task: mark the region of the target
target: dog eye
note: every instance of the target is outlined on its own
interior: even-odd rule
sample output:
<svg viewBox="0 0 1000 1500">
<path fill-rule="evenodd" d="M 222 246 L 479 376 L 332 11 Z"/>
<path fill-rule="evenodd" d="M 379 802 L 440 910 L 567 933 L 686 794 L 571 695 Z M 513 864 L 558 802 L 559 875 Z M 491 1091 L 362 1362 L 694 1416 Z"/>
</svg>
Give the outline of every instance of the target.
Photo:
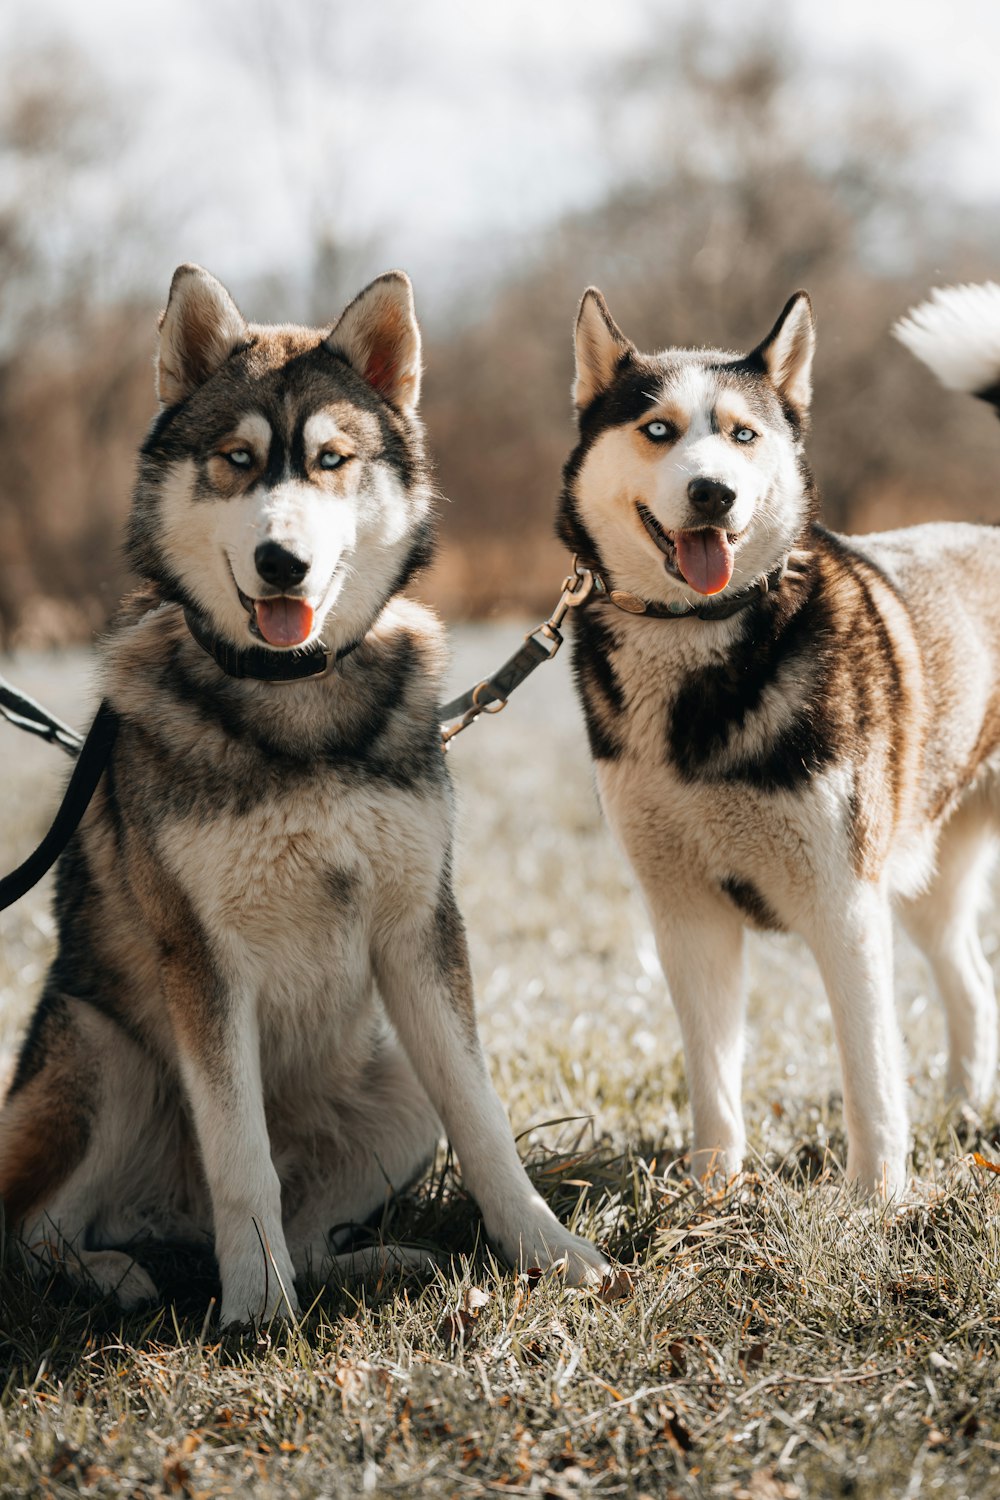
<svg viewBox="0 0 1000 1500">
<path fill-rule="evenodd" d="M 756 438 L 757 434 L 751 429 L 747 427 L 740 427 L 735 430 L 733 434 L 735 441 L 742 444 L 748 444 L 753 442 Z"/>
<path fill-rule="evenodd" d="M 247 469 L 251 467 L 253 462 L 253 458 L 251 452 L 244 448 L 228 451 L 223 455 L 231 465 L 239 469 Z"/>
<path fill-rule="evenodd" d="M 332 470 L 341 466 L 345 461 L 346 456 L 334 450 L 324 450 L 319 457 L 319 465 L 321 469 Z"/>
<path fill-rule="evenodd" d="M 657 419 L 648 423 L 641 429 L 648 438 L 657 443 L 671 441 L 676 435 L 676 428 L 670 423 Z"/>
</svg>

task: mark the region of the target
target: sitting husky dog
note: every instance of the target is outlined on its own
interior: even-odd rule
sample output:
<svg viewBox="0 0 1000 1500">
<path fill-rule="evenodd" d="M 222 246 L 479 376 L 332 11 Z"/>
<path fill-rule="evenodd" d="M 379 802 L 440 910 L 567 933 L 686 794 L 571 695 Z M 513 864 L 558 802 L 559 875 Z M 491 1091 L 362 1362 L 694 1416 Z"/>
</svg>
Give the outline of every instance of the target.
<svg viewBox="0 0 1000 1500">
<path fill-rule="evenodd" d="M 574 665 L 604 810 L 641 883 L 682 1030 L 693 1115 L 695 1174 L 737 1172 L 746 1148 L 741 1099 L 744 1000 L 743 927 L 799 932 L 813 950 L 829 996 L 842 1065 L 850 1179 L 865 1190 L 897 1195 L 907 1181 L 908 1130 L 900 1039 L 893 1003 L 890 911 L 894 905 L 929 961 L 947 1008 L 950 1088 L 979 1105 L 992 1091 L 998 1058 L 993 980 L 976 932 L 976 917 L 1000 813 L 1000 531 L 964 524 L 930 525 L 855 540 L 834 535 L 817 523 L 817 492 L 805 456 L 815 324 L 806 293 L 793 295 L 769 335 L 747 355 L 684 348 L 644 355 L 617 328 L 598 290 L 584 295 L 577 324 L 575 397 L 581 435 L 566 467 L 558 535 L 597 576 L 597 591 L 575 617 Z M 978 377 L 1000 403 L 1000 293 L 993 303 L 993 368 Z"/>
<path fill-rule="evenodd" d="M 444 1123 L 491 1237 L 510 1261 L 562 1267 L 574 1283 L 597 1277 L 606 1265 L 597 1250 L 562 1227 L 526 1178 L 479 1046 L 464 931 L 450 883 L 451 799 L 437 716 L 443 633 L 437 619 L 399 592 L 429 554 L 431 497 L 419 418 L 420 340 L 407 277 L 393 272 L 371 283 L 330 330 L 248 325 L 223 287 L 203 270 L 187 265 L 176 272 L 159 334 L 159 414 L 142 449 L 127 546 L 148 590 L 129 604 L 102 647 L 105 690 L 121 721 L 112 763 L 57 872 L 58 948 L 0 1117 L 0 1197 L 28 1247 L 131 1307 L 156 1290 L 125 1248 L 147 1235 L 187 1240 L 212 1234 L 222 1279 L 222 1324 L 267 1318 L 294 1301 L 294 1277 L 356 1266 L 361 1257 L 334 1256 L 338 1242 L 427 1166 Z"/>
</svg>

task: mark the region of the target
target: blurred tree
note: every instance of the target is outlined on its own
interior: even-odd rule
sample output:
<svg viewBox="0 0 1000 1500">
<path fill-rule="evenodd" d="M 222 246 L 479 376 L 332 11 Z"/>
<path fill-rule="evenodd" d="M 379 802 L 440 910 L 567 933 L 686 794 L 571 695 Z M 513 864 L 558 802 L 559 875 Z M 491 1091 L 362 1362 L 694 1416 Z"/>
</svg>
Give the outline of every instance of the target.
<svg viewBox="0 0 1000 1500">
<path fill-rule="evenodd" d="M 929 200 L 923 185 L 927 141 L 944 127 L 907 111 L 862 69 L 824 77 L 793 55 L 778 18 L 749 0 L 737 28 L 723 27 L 711 11 L 672 6 L 670 31 L 651 28 L 642 55 L 586 81 L 589 106 L 599 113 L 616 187 L 604 200 L 537 235 L 501 280 L 494 246 L 455 275 L 448 331 L 428 330 L 425 414 L 441 480 L 444 550 L 430 587 L 450 615 L 547 605 L 566 562 L 550 531 L 561 467 L 573 439 L 569 401 L 573 311 L 586 284 L 600 284 L 624 329 L 646 348 L 691 342 L 746 348 L 765 333 L 791 291 L 804 284 L 813 295 L 820 327 L 812 453 L 833 524 L 861 528 L 948 515 L 995 519 L 996 435 L 990 412 L 939 388 L 887 335 L 894 318 L 935 283 L 995 275 L 996 223 Z M 152 412 L 151 329 L 166 277 L 158 212 L 186 215 L 180 197 L 197 180 L 164 155 L 170 194 L 126 188 L 109 169 L 126 131 L 139 122 L 83 57 L 61 48 L 5 55 L 0 80 L 0 522 L 0 644 L 87 636 L 113 606 L 125 581 L 118 546 L 137 442 Z M 257 317 L 328 323 L 371 270 L 371 251 L 344 238 L 340 209 L 351 142 L 337 107 L 337 80 L 361 63 L 355 9 L 337 0 L 230 0 L 205 17 L 244 72 L 254 108 L 272 119 L 275 158 L 259 168 L 312 249 L 295 279 L 281 266 L 254 288 L 238 288 Z M 404 0 L 387 0 L 373 88 L 390 89 L 411 65 Z"/>
<path fill-rule="evenodd" d="M 211 14 L 229 53 L 243 65 L 258 114 L 271 119 L 269 137 L 274 157 L 274 176 L 307 253 L 302 283 L 289 277 L 283 266 L 256 283 L 254 316 L 259 320 L 284 321 L 325 326 L 358 291 L 368 247 L 346 237 L 341 231 L 342 167 L 347 148 L 338 103 L 337 81 L 343 77 L 356 13 L 347 0 L 227 0 Z"/>
<path fill-rule="evenodd" d="M 108 194 L 105 173 L 120 126 L 90 65 L 76 52 L 60 47 L 9 58 L 0 99 L 0 283 L 5 288 L 0 309 L 0 520 L 6 540 L 0 558 L 0 639 L 43 643 L 85 633 L 100 624 L 118 597 L 124 577 L 118 541 L 135 442 L 153 406 L 148 369 L 150 310 L 144 306 L 141 321 L 135 318 L 133 269 L 154 236 L 148 208 Z"/>
<path fill-rule="evenodd" d="M 540 242 L 534 260 L 503 288 L 488 319 L 432 345 L 425 410 L 444 490 L 455 502 L 445 508 L 446 553 L 437 579 L 446 605 L 539 607 L 551 594 L 565 561 L 548 535 L 561 466 L 572 440 L 569 412 L 574 308 L 586 284 L 599 283 L 624 331 L 646 349 L 684 343 L 746 349 L 765 335 L 791 291 L 803 285 L 812 293 L 820 329 L 812 451 L 830 524 L 846 528 L 948 515 L 995 520 L 1000 512 L 974 480 L 981 457 L 1000 463 L 991 415 L 941 391 L 888 336 L 892 321 L 935 282 L 990 274 L 985 250 L 955 245 L 946 206 L 929 205 L 920 190 L 919 165 L 927 124 L 887 97 L 882 81 L 853 76 L 811 86 L 775 23 L 723 31 L 705 14 L 649 43 L 640 57 L 600 86 L 609 151 L 619 164 L 620 187 L 595 208 L 567 218 Z"/>
</svg>

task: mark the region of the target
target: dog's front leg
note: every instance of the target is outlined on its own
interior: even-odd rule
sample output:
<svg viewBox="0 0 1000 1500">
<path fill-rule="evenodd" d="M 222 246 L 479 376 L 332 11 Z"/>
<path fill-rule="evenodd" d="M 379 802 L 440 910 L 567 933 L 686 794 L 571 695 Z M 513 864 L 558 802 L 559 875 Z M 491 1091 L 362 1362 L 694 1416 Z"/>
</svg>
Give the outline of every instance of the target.
<svg viewBox="0 0 1000 1500">
<path fill-rule="evenodd" d="M 177 1042 L 181 1070 L 190 1105 L 212 1205 L 215 1247 L 222 1285 L 221 1325 L 266 1321 L 284 1310 L 295 1312 L 294 1272 L 282 1228 L 280 1183 L 272 1161 L 263 1098 L 255 997 L 216 984 L 206 993 L 203 984 L 195 997 L 190 974 L 177 964 L 164 981 Z"/>
<path fill-rule="evenodd" d="M 479 1043 L 464 927 L 447 882 L 443 883 L 435 912 L 422 912 L 383 926 L 373 955 L 379 986 L 390 1019 L 457 1152 L 465 1184 L 479 1205 L 488 1234 L 513 1265 L 559 1267 L 571 1285 L 600 1279 L 609 1267 L 594 1245 L 566 1230 L 532 1186 L 519 1159 L 506 1113 L 493 1087 Z"/>
<path fill-rule="evenodd" d="M 683 898 L 676 891 L 646 887 L 660 959 L 681 1027 L 693 1121 L 692 1176 L 725 1179 L 740 1171 L 746 1146 L 741 1097 L 744 1013 L 743 928 L 740 919 L 713 893 L 706 893 L 701 901 L 690 891 Z"/>
<path fill-rule="evenodd" d="M 891 916 L 887 900 L 875 886 L 859 881 L 846 895 L 840 889 L 817 901 L 809 929 L 803 932 L 812 948 L 830 1000 L 841 1063 L 845 1116 L 848 1135 L 847 1177 L 865 1191 L 890 1197 L 903 1191 L 907 1180 L 908 1127 L 901 1042 L 894 1006 Z"/>
</svg>

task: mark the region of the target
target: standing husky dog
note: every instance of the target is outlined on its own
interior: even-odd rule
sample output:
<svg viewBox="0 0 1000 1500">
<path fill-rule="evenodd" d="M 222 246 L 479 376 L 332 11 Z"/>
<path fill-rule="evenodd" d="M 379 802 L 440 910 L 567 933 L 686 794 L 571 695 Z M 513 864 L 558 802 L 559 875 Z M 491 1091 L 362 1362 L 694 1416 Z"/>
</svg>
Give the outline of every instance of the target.
<svg viewBox="0 0 1000 1500">
<path fill-rule="evenodd" d="M 465 938 L 450 879 L 451 799 L 436 717 L 443 634 L 435 617 L 399 592 L 429 552 L 431 498 L 419 421 L 420 343 L 408 279 L 394 272 L 371 283 L 329 331 L 248 325 L 223 287 L 198 267 L 177 270 L 160 330 L 158 389 L 162 407 L 142 450 L 129 533 L 129 556 L 150 587 L 127 607 L 103 647 L 105 692 L 122 720 L 112 760 L 82 827 L 60 862 L 57 880 L 58 949 L 0 1116 L 0 1196 L 28 1246 L 132 1306 L 156 1290 L 123 1247 L 143 1236 L 215 1236 L 224 1324 L 274 1315 L 299 1273 L 329 1271 L 340 1235 L 378 1210 L 390 1186 L 406 1186 L 431 1159 L 442 1120 L 491 1236 L 509 1260 L 563 1266 L 572 1282 L 595 1277 L 606 1265 L 596 1250 L 561 1226 L 527 1180 L 479 1048 Z"/>
<path fill-rule="evenodd" d="M 742 1163 L 743 927 L 798 931 L 816 956 L 831 1004 L 842 1065 L 850 1179 L 869 1191 L 897 1194 L 905 1185 L 908 1132 L 900 1041 L 893 1005 L 890 911 L 893 903 L 929 961 L 947 1007 L 951 1088 L 979 1104 L 992 1090 L 998 1055 L 993 981 L 976 933 L 976 912 L 1000 814 L 1000 532 L 967 524 L 932 525 L 854 540 L 833 535 L 817 523 L 817 493 L 804 455 L 815 325 L 807 295 L 793 295 L 769 335 L 748 355 L 683 348 L 644 356 L 618 329 L 598 291 L 584 294 L 577 325 L 575 394 L 581 437 L 566 467 L 558 534 L 605 586 L 575 617 L 575 666 L 603 808 L 642 885 L 682 1030 L 693 1113 L 695 1173 L 736 1172 Z M 1000 378 L 1000 338 L 993 336 L 995 365 L 984 386 Z"/>
</svg>

